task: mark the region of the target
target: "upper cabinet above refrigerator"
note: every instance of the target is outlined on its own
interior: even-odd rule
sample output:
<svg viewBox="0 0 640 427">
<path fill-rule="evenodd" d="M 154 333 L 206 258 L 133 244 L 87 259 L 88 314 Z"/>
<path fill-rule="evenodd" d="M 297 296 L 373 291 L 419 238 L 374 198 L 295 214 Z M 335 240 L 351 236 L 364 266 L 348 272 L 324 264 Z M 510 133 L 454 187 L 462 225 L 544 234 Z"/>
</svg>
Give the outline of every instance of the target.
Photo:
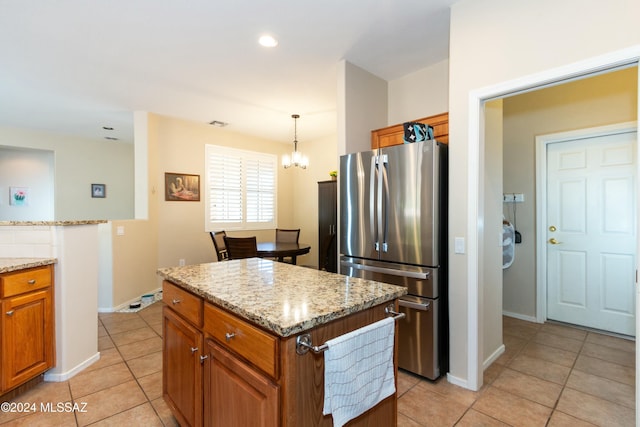
<svg viewBox="0 0 640 427">
<path fill-rule="evenodd" d="M 374 149 L 387 147 L 396 145 L 400 145 L 404 143 L 404 134 L 403 123 L 371 131 L 371 148 Z M 444 113 L 412 121 L 426 124 L 432 126 L 434 130 L 434 138 L 439 142 L 444 143 L 448 143 L 448 113 Z"/>
</svg>

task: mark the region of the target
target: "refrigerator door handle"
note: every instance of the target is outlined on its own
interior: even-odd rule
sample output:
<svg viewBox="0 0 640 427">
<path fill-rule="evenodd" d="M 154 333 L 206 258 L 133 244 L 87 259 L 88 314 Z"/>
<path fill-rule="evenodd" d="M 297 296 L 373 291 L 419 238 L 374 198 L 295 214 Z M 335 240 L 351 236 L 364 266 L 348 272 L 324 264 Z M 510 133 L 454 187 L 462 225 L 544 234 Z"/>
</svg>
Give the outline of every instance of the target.
<svg viewBox="0 0 640 427">
<path fill-rule="evenodd" d="M 366 265 L 358 263 L 347 261 L 341 261 L 341 265 L 347 267 L 378 273 L 391 275 L 411 278 L 425 280 L 429 278 L 431 272 L 424 272 L 406 271 L 389 268 L 373 266 Z"/>
<path fill-rule="evenodd" d="M 380 202 L 382 205 L 381 211 L 384 211 L 384 217 L 381 212 L 379 221 L 380 223 L 380 231 L 382 234 L 382 251 L 387 253 L 388 249 L 387 239 L 388 233 L 388 220 L 389 196 L 388 173 L 389 162 L 388 161 L 388 154 L 380 155 L 380 168 L 381 178 L 379 183 L 381 188 L 380 192 L 384 194 L 384 199 L 381 198 Z"/>
<path fill-rule="evenodd" d="M 370 175 L 370 188 L 372 193 L 369 199 L 369 218 L 372 241 L 374 242 L 374 247 L 375 251 L 379 251 L 378 230 L 376 226 L 375 215 L 377 211 L 376 206 L 376 201 L 374 191 L 376 187 L 375 181 L 376 177 L 377 160 L 378 156 L 371 156 Z"/>
<path fill-rule="evenodd" d="M 377 168 L 377 187 L 376 191 L 377 195 L 376 197 L 377 223 L 377 230 L 376 249 L 386 252 L 386 241 L 382 238 L 380 236 L 384 229 L 383 210 L 383 205 L 384 177 L 384 165 L 387 161 L 387 155 L 379 155 L 376 160 Z"/>
<path fill-rule="evenodd" d="M 422 311 L 429 311 L 431 307 L 431 305 L 429 301 L 422 303 L 413 302 L 413 301 L 404 300 L 400 297 L 398 301 L 399 306 Z"/>
</svg>

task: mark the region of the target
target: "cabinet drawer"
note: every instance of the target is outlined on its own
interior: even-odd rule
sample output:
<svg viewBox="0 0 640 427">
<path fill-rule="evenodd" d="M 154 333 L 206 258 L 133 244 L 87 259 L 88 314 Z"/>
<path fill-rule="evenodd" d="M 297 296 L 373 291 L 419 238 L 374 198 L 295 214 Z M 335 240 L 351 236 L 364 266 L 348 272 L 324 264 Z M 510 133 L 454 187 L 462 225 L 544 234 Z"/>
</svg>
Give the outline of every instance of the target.
<svg viewBox="0 0 640 427">
<path fill-rule="evenodd" d="M 247 322 L 206 302 L 204 306 L 204 331 L 221 343 L 227 348 L 241 356 L 273 378 L 277 378 L 278 339 L 261 330 Z"/>
<path fill-rule="evenodd" d="M 197 326 L 202 326 L 202 312 L 203 300 L 199 297 L 186 291 L 167 281 L 163 281 L 163 301 L 171 308 L 193 324 Z"/>
<path fill-rule="evenodd" d="M 45 266 L 9 273 L 1 276 L 0 279 L 2 297 L 7 297 L 48 287 L 52 285 L 52 270 L 50 266 Z"/>
</svg>

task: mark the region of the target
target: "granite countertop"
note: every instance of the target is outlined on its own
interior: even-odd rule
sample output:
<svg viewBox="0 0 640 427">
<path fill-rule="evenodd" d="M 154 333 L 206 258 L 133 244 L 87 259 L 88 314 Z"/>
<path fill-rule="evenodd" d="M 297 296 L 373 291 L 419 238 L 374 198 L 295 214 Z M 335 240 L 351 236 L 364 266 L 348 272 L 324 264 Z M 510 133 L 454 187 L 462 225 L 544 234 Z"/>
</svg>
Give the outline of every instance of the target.
<svg viewBox="0 0 640 427">
<path fill-rule="evenodd" d="M 287 337 L 328 322 L 397 298 L 407 293 L 404 287 L 346 276 L 258 258 L 237 260 L 159 269 L 158 274 L 167 280 L 202 297 L 206 300 L 224 308 L 282 337 Z"/>
<path fill-rule="evenodd" d="M 6 273 L 24 269 L 48 265 L 56 263 L 58 261 L 54 258 L 0 258 L 0 273 Z"/>
<path fill-rule="evenodd" d="M 0 221 L 0 226 L 63 226 L 86 225 L 91 225 L 96 224 L 107 223 L 107 220 L 62 220 L 60 221 Z"/>
</svg>

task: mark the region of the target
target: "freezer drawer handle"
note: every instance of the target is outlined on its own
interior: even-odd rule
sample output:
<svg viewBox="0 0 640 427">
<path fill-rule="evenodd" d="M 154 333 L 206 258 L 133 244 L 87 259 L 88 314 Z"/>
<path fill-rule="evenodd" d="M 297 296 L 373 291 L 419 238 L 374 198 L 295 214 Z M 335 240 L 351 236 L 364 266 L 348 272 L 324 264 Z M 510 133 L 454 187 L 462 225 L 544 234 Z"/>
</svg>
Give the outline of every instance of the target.
<svg viewBox="0 0 640 427">
<path fill-rule="evenodd" d="M 399 299 L 399 306 L 417 310 L 424 311 L 429 311 L 431 308 L 431 304 L 430 302 L 422 303 L 418 303 L 401 299 Z"/>
<path fill-rule="evenodd" d="M 425 280 L 429 278 L 431 272 L 421 272 L 405 271 L 381 267 L 369 266 L 357 263 L 346 261 L 341 261 L 341 265 L 348 267 L 351 267 L 356 269 L 398 276 L 412 278 Z"/>
</svg>

